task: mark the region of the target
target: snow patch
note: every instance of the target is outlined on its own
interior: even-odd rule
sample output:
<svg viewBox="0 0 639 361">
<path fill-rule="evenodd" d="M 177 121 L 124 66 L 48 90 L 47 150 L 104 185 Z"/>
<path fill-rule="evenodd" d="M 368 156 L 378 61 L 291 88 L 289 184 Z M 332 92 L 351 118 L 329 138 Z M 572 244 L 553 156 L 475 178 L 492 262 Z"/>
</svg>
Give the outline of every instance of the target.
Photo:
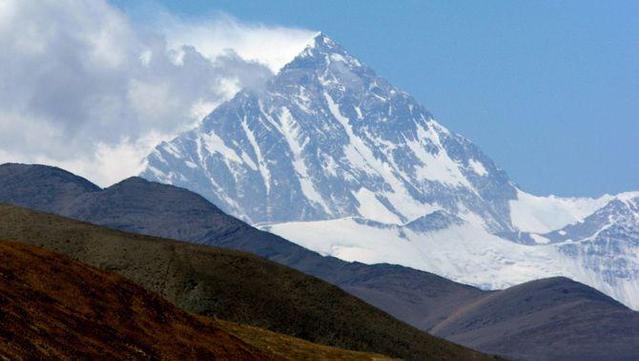
<svg viewBox="0 0 639 361">
<path fill-rule="evenodd" d="M 216 153 L 222 155 L 225 160 L 230 160 L 238 163 L 242 163 L 242 158 L 231 148 L 226 145 L 223 139 L 220 138 L 217 134 L 213 133 L 206 134 L 202 134 L 203 144 L 208 152 L 212 154 Z"/>
<path fill-rule="evenodd" d="M 334 61 L 347 63 L 347 61 L 341 54 L 333 53 L 329 55 L 331 56 L 330 57 L 331 61 Z"/>
<path fill-rule="evenodd" d="M 460 165 L 450 158 L 442 145 L 438 134 L 431 127 L 427 131 L 423 126 L 419 125 L 417 130 L 418 140 L 407 140 L 406 143 L 416 157 L 421 162 L 421 166 L 416 168 L 416 175 L 419 179 L 432 181 L 455 186 L 463 186 L 470 189 L 474 189 L 473 187 L 464 176 L 460 170 Z M 433 142 L 437 150 L 434 154 L 427 151 L 425 140 L 429 140 Z"/>
<path fill-rule="evenodd" d="M 608 282 L 605 275 L 584 267 L 585 259 L 570 257 L 560 252 L 556 244 L 548 244 L 546 238 L 536 235 L 531 236 L 537 241 L 537 245 L 524 245 L 490 234 L 481 227 L 467 223 L 428 233 L 414 232 L 406 227 L 390 225 L 386 227 L 373 226 L 352 218 L 310 222 L 291 222 L 270 225 L 269 231 L 324 255 L 333 256 L 349 262 L 359 261 L 368 264 L 384 263 L 397 264 L 436 274 L 452 280 L 486 289 L 502 289 L 533 280 L 558 276 L 564 276 L 598 289 L 634 309 L 639 308 L 639 283 L 634 279 L 617 279 L 614 285 Z M 629 255 L 636 260 L 639 255 L 634 253 Z"/>
<path fill-rule="evenodd" d="M 396 224 L 402 221 L 382 203 L 380 201 L 374 193 L 368 189 L 361 187 L 354 195 L 359 204 L 358 211 L 361 216 L 368 219 L 386 223 Z"/>
<path fill-rule="evenodd" d="M 256 156 L 257 165 L 260 174 L 263 180 L 267 195 L 270 193 L 270 185 L 271 181 L 270 172 L 268 166 L 267 166 L 256 138 L 255 135 L 248 125 L 245 117 L 242 123 L 242 127 L 249 141 Z"/>
<path fill-rule="evenodd" d="M 530 235 L 533 240 L 538 244 L 547 244 L 551 242 L 552 241 L 547 238 L 537 234 L 531 233 Z"/>
<path fill-rule="evenodd" d="M 470 224 L 455 225 L 443 230 L 425 233 L 414 232 L 407 228 L 397 226 L 385 227 L 375 227 L 367 225 L 350 218 L 336 220 L 309 222 L 293 222 L 270 225 L 270 232 L 277 234 L 302 246 L 326 255 L 331 255 L 346 261 L 357 261 L 369 264 L 380 263 L 397 264 L 437 274 L 455 281 L 493 289 L 500 289 L 535 279 L 561 274 L 562 266 L 558 260 L 563 257 L 554 247 L 541 245 L 533 247 L 515 243 L 488 233 L 483 228 Z"/>
<path fill-rule="evenodd" d="M 488 172 L 482 163 L 474 159 L 470 159 L 469 164 L 471 168 L 476 174 L 480 176 L 484 176 L 488 174 Z"/>
<path fill-rule="evenodd" d="M 316 189 L 310 177 L 302 155 L 304 148 L 308 142 L 300 133 L 299 125 L 295 121 L 288 108 L 282 106 L 280 117 L 281 133 L 285 138 L 292 153 L 293 161 L 293 165 L 299 177 L 298 177 L 302 191 L 308 200 L 320 205 L 328 215 L 332 213 L 330 209 L 326 204 L 321 195 Z"/>
<path fill-rule="evenodd" d="M 510 207 L 511 221 L 514 227 L 523 232 L 527 232 L 543 234 L 560 229 L 568 225 L 579 222 L 605 205 L 615 197 L 606 195 L 597 199 L 587 198 L 564 198 L 553 196 L 544 197 L 531 195 L 518 189 L 517 194 L 517 199 L 509 202 Z"/>
</svg>

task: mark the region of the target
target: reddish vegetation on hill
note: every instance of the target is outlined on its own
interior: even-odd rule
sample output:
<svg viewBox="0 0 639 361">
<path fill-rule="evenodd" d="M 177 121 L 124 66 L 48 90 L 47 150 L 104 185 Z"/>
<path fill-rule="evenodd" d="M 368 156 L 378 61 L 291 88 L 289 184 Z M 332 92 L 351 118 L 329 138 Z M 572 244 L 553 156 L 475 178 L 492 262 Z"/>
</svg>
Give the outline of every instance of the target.
<svg viewBox="0 0 639 361">
<path fill-rule="evenodd" d="M 248 360 L 276 360 L 280 358 L 249 345 L 205 320 L 201 320 L 179 309 L 155 294 L 151 293 L 116 274 L 102 271 L 46 250 L 18 243 L 2 241 L 0 245 L 0 359 L 86 359 L 133 360 L 156 359 L 190 360 L 217 359 Z"/>
</svg>

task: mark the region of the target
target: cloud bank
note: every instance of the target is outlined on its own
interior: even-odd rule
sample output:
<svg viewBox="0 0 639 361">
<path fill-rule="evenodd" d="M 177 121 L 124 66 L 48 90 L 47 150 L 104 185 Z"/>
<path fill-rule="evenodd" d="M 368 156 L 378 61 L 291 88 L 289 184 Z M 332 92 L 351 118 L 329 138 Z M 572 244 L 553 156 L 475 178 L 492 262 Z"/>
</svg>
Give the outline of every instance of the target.
<svg viewBox="0 0 639 361">
<path fill-rule="evenodd" d="M 228 16 L 219 16 L 209 21 L 190 22 L 162 15 L 164 25 L 161 29 L 136 26 L 126 15 L 103 0 L 44 0 L 40 1 L 0 0 L 0 83 L 0 162 L 33 162 L 57 165 L 71 170 L 104 186 L 137 173 L 143 165 L 141 160 L 155 144 L 191 127 L 218 104 L 230 98 L 239 88 L 259 86 L 298 52 L 313 35 L 311 31 L 242 23 Z"/>
</svg>

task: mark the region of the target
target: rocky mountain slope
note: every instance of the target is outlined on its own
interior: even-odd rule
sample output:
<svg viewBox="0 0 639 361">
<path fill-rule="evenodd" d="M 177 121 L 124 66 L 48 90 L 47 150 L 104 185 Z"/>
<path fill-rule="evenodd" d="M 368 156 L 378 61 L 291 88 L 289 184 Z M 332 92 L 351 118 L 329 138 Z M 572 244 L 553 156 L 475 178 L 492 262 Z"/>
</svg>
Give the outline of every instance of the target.
<svg viewBox="0 0 639 361">
<path fill-rule="evenodd" d="M 325 255 L 369 263 L 387 262 L 401 264 L 488 289 L 497 289 L 544 277 L 566 276 L 588 284 L 635 308 L 639 308 L 638 274 L 639 258 L 634 241 L 623 235 L 612 248 L 583 239 L 570 238 L 567 244 L 556 244 L 551 234 L 579 222 L 610 203 L 639 194 L 585 198 L 536 197 L 518 189 L 503 171 L 471 141 L 445 128 L 412 97 L 389 83 L 324 34 L 318 34 L 304 51 L 283 68 L 263 89 L 242 91 L 208 115 L 196 128 L 158 146 L 147 158 L 147 167 L 142 176 L 149 179 L 188 188 L 204 196 L 226 212 Z M 310 227 L 332 230 L 328 235 L 306 232 Z"/>
<path fill-rule="evenodd" d="M 251 223 L 328 219 L 355 216 L 388 223 L 403 223 L 425 215 L 431 210 L 448 209 L 464 214 L 481 216 L 495 231 L 511 230 L 507 217 L 508 200 L 514 198 L 515 190 L 503 172 L 472 143 L 438 124 L 427 111 L 411 97 L 388 83 L 323 34 L 319 34 L 310 45 L 260 91 L 243 91 L 205 118 L 199 127 L 157 147 L 148 159 L 148 166 L 143 177 L 189 188 L 205 196 L 227 213 L 233 214 Z"/>
</svg>

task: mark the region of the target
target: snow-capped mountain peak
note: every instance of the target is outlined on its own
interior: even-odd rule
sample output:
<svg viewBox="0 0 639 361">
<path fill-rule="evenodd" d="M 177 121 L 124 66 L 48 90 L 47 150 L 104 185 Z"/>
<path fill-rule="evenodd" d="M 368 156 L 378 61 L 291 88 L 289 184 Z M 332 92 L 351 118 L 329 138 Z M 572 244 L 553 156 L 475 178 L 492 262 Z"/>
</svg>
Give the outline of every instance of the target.
<svg viewBox="0 0 639 361">
<path fill-rule="evenodd" d="M 429 112 L 406 93 L 394 87 L 324 34 L 319 33 L 309 45 L 271 80 L 264 91 L 244 91 L 206 117 L 200 127 L 158 147 L 149 157 L 146 177 L 194 189 L 212 200 L 224 210 L 254 223 L 325 219 L 355 216 L 390 223 L 405 223 L 439 209 L 466 214 L 468 219 L 478 220 L 498 231 L 510 231 L 510 223 L 503 213 L 515 192 L 504 173 L 468 140 L 451 132 L 434 120 Z"/>
<path fill-rule="evenodd" d="M 468 139 L 445 128 L 410 95 L 392 85 L 334 41 L 319 32 L 308 46 L 260 89 L 242 91 L 208 115 L 198 127 L 156 147 L 148 157 L 143 177 L 188 188 L 205 196 L 224 211 L 272 231 L 313 250 L 349 260 L 398 263 L 488 288 L 503 287 L 537 278 L 562 275 L 589 284 L 632 306 L 639 306 L 633 299 L 639 298 L 639 246 L 632 208 L 634 196 L 611 196 L 589 199 L 533 196 L 518 189 L 495 163 Z M 609 230 L 592 237 L 602 226 Z M 608 215 L 617 221 L 606 223 Z"/>
<path fill-rule="evenodd" d="M 362 65 L 359 60 L 349 54 L 347 50 L 337 43 L 321 32 L 319 32 L 313 38 L 300 54 L 299 54 L 288 64 L 284 67 L 289 69 L 303 65 L 305 61 L 310 59 L 313 62 L 321 61 L 326 66 L 333 62 L 340 63 L 350 67 L 361 67 Z"/>
<path fill-rule="evenodd" d="M 343 61 L 344 62 L 359 66 L 359 61 L 350 55 L 345 48 L 335 42 L 322 32 L 318 32 L 300 54 L 296 58 L 325 58 L 325 60 Z M 296 63 L 296 59 L 294 59 L 288 64 L 290 65 Z"/>
</svg>

